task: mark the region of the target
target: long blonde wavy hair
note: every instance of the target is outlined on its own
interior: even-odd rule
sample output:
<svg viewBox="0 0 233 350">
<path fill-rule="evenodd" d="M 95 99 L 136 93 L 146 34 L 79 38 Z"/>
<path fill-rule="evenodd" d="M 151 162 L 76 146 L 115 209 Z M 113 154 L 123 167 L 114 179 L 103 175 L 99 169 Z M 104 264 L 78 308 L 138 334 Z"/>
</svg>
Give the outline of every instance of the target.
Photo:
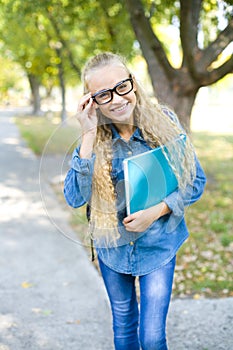
<svg viewBox="0 0 233 350">
<path fill-rule="evenodd" d="M 143 90 L 138 81 L 134 77 L 134 84 L 136 84 L 136 105 L 134 111 L 134 125 L 138 127 L 149 146 L 153 148 L 166 144 L 168 150 L 170 163 L 176 174 L 180 191 L 184 192 L 187 185 L 192 184 L 195 174 L 194 150 L 190 138 L 186 136 L 185 150 L 180 148 L 174 149 L 175 145 L 171 141 L 178 137 L 178 135 L 184 132 L 178 121 L 171 118 L 167 115 L 170 113 L 169 109 L 154 102 Z M 97 133 L 94 146 L 94 152 L 96 156 L 92 184 L 92 189 L 90 223 L 90 232 L 96 241 L 105 241 L 106 245 L 117 245 L 117 240 L 120 236 L 118 230 L 118 226 L 115 189 L 111 177 L 113 152 L 112 151 L 112 140 L 111 121 L 103 115 L 99 109 L 97 110 L 98 120 Z M 85 94 L 89 91 L 88 85 L 88 81 L 94 71 L 107 66 L 123 66 L 128 74 L 132 74 L 127 67 L 125 60 L 119 55 L 108 52 L 104 52 L 95 56 L 89 60 L 84 68 L 82 76 Z"/>
</svg>

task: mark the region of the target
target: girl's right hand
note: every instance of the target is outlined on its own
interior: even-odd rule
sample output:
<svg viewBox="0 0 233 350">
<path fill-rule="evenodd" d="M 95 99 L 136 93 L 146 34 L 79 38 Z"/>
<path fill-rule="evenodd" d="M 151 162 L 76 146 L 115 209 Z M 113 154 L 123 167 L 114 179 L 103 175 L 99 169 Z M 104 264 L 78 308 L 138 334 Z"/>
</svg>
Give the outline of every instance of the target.
<svg viewBox="0 0 233 350">
<path fill-rule="evenodd" d="M 82 130 L 83 135 L 88 134 L 86 133 L 96 135 L 97 125 L 97 120 L 96 107 L 95 103 L 91 97 L 91 93 L 88 93 L 80 98 L 78 105 L 77 114 L 77 118 L 81 124 Z"/>
</svg>

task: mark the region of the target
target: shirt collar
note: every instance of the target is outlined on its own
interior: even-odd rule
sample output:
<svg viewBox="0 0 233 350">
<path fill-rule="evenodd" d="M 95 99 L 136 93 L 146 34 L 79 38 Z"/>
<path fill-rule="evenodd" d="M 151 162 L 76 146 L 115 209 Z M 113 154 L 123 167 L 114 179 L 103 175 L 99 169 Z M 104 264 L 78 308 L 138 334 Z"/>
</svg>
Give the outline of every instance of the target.
<svg viewBox="0 0 233 350">
<path fill-rule="evenodd" d="M 118 140 L 122 139 L 122 138 L 118 132 L 116 128 L 113 124 L 111 124 L 111 128 L 112 134 L 113 143 L 114 143 Z M 138 140 L 142 141 L 144 140 L 141 134 L 141 132 L 139 128 L 137 127 L 133 134 L 132 135 L 130 139 L 131 140 Z"/>
</svg>

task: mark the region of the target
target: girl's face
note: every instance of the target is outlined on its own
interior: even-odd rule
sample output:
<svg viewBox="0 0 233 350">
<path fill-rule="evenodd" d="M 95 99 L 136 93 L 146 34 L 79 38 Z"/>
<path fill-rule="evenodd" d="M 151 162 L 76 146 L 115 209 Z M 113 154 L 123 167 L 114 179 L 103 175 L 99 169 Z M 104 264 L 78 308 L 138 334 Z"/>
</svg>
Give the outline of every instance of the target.
<svg viewBox="0 0 233 350">
<path fill-rule="evenodd" d="M 136 105 L 136 94 L 135 96 L 136 86 L 133 82 L 133 89 L 128 93 L 122 96 L 117 95 L 116 92 L 113 92 L 113 99 L 109 102 L 105 104 L 101 105 L 96 104 L 96 107 L 99 108 L 103 115 L 112 120 L 112 123 L 133 124 L 133 112 Z M 120 82 L 124 80 L 129 78 L 129 74 L 125 67 L 120 65 L 108 65 L 110 66 L 103 67 L 93 71 L 88 80 L 88 88 L 92 95 L 100 91 L 107 89 L 112 89 Z"/>
</svg>

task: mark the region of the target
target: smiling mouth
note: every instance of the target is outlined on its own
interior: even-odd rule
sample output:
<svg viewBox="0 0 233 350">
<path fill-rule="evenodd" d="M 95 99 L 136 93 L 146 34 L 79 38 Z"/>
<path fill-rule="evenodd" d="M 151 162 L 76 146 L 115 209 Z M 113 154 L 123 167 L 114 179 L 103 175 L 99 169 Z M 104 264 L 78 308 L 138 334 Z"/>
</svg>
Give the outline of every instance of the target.
<svg viewBox="0 0 233 350">
<path fill-rule="evenodd" d="M 113 109 L 110 111 L 119 112 L 120 112 L 126 109 L 128 104 L 128 103 L 125 104 L 119 107 Z"/>
</svg>

